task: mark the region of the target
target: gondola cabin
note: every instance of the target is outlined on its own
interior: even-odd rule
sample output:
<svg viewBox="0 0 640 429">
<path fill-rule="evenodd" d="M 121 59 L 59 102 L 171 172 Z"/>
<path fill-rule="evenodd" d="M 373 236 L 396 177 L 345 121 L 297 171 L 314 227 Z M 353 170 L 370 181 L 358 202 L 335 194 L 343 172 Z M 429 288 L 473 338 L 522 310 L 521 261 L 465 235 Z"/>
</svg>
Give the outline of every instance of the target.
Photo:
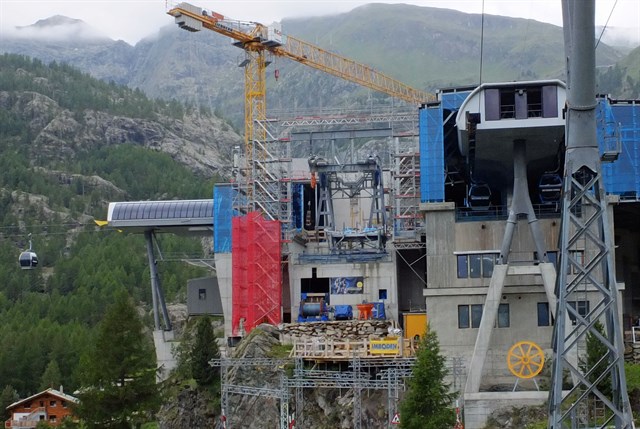
<svg viewBox="0 0 640 429">
<path fill-rule="evenodd" d="M 19 257 L 19 264 L 22 270 L 28 270 L 36 268 L 38 264 L 38 258 L 36 253 L 31 250 L 28 250 L 21 253 Z"/>
</svg>

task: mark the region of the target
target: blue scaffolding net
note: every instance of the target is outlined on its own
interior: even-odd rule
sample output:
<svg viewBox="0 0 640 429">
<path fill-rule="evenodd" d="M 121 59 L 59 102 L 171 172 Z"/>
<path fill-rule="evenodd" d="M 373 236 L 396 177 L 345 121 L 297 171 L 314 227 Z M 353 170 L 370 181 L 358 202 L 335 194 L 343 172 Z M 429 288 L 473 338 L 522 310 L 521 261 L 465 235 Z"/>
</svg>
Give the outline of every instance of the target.
<svg viewBox="0 0 640 429">
<path fill-rule="evenodd" d="M 232 246 L 232 219 L 234 215 L 233 204 L 233 199 L 235 191 L 231 185 L 223 185 L 215 184 L 213 192 L 213 203 L 214 239 L 214 253 L 230 253 Z"/>
<path fill-rule="evenodd" d="M 443 109 L 441 105 L 424 107 L 420 109 L 419 116 L 420 161 L 420 190 L 421 202 L 425 203 L 432 202 L 444 202 L 445 165 L 444 164 Z"/>
<path fill-rule="evenodd" d="M 612 194 L 620 196 L 621 200 L 638 201 L 640 194 L 640 106 L 632 102 L 628 102 L 617 104 L 610 104 L 608 100 L 600 100 L 597 111 L 598 119 L 598 138 L 601 155 L 619 150 L 618 158 L 614 161 L 602 164 L 602 168 L 606 192 Z"/>
</svg>

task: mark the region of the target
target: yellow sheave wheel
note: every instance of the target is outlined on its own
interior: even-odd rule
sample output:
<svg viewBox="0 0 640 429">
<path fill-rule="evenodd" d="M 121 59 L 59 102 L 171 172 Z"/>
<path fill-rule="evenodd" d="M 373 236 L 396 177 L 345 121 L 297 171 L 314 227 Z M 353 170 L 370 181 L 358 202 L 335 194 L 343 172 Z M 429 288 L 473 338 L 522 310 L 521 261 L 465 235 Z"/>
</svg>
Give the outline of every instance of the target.
<svg viewBox="0 0 640 429">
<path fill-rule="evenodd" d="M 535 343 L 528 341 L 522 341 L 513 345 L 508 351 L 507 360 L 508 367 L 511 373 L 517 377 L 524 379 L 529 379 L 534 377 L 542 371 L 545 359 L 542 349 Z"/>
</svg>

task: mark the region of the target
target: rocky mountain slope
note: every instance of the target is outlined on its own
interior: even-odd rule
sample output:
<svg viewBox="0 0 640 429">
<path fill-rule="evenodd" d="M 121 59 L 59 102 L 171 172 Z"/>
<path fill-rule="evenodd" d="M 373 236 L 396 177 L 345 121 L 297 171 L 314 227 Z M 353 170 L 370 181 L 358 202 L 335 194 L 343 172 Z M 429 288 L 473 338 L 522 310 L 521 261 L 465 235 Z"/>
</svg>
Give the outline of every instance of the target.
<svg viewBox="0 0 640 429">
<path fill-rule="evenodd" d="M 374 67 L 410 85 L 429 91 L 444 87 L 473 84 L 483 81 L 519 80 L 563 77 L 564 69 L 562 31 L 560 27 L 531 20 L 486 15 L 483 22 L 482 16 L 450 10 L 399 4 L 368 4 L 343 14 L 324 17 L 287 19 L 283 21 L 283 31 L 324 48 Z M 192 104 L 207 106 L 240 126 L 242 121 L 244 72 L 238 65 L 244 58 L 243 51 L 232 46 L 230 39 L 210 31 L 190 33 L 178 29 L 167 16 L 167 26 L 160 29 L 159 34 L 141 41 L 134 46 L 110 40 L 91 38 L 84 48 L 75 41 L 56 40 L 39 44 L 26 37 L 7 39 L 1 49 L 30 55 L 48 61 L 54 60 L 68 62 L 101 79 L 110 80 L 137 88 L 154 97 L 173 98 Z M 391 103 L 388 97 L 285 59 L 274 58 L 268 69 L 268 105 L 270 113 L 282 110 L 300 112 L 308 108 L 366 108 Z M 600 42 L 597 54 L 599 66 L 608 66 L 617 63 L 624 55 Z M 45 21 L 38 24 L 59 27 L 58 23 Z M 279 70 L 279 80 L 274 79 L 274 70 Z"/>
</svg>

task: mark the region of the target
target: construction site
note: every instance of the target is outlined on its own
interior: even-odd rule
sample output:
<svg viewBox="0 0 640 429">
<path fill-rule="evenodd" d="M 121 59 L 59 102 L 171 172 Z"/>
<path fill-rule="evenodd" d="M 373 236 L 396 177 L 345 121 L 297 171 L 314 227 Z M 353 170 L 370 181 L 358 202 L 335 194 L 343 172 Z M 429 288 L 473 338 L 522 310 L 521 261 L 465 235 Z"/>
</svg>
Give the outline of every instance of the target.
<svg viewBox="0 0 640 429">
<path fill-rule="evenodd" d="M 212 31 L 228 36 L 245 53 L 245 147 L 235 147 L 230 182 L 215 185 L 211 200 L 111 202 L 108 214 L 109 227 L 146 235 L 155 319 L 154 337 L 158 361 L 166 375 L 175 363 L 170 351 L 174 338 L 156 266 L 155 234 L 214 235 L 209 265 L 213 276 L 188 284 L 187 296 L 194 313 L 223 315 L 227 351 L 261 324 L 277 326 L 283 341 L 293 347 L 287 359 L 235 359 L 229 354 L 213 364 L 222 368 L 222 410 L 225 415 L 230 394 L 275 397 L 281 405 L 280 428 L 313 427 L 304 418 L 303 389 L 339 388 L 354 389 L 353 428 L 362 428 L 360 396 L 364 390 L 386 391 L 388 427 L 398 427 L 398 404 L 415 360 L 416 345 L 427 330 L 436 330 L 453 389 L 459 393 L 466 429 L 482 428 L 492 410 L 509 405 L 539 405 L 549 400 L 550 427 L 595 427 L 590 410 L 594 398 L 608 410 L 596 427 L 632 428 L 624 375 L 623 345 L 636 340 L 632 329 L 640 314 L 638 231 L 635 221 L 640 214 L 640 107 L 636 100 L 615 100 L 603 95 L 594 98 L 593 73 L 581 73 L 569 85 L 559 80 L 483 83 L 469 87 L 441 89 L 432 94 L 413 89 L 371 68 L 284 34 L 280 27 L 231 20 L 218 13 L 182 2 L 167 12 L 183 30 Z M 402 106 L 386 111 L 272 117 L 267 107 L 265 71 L 273 56 L 286 58 L 403 100 Z M 605 373 L 613 379 L 613 397 L 602 394 L 593 378 L 579 370 L 578 359 L 585 351 L 586 337 L 601 320 L 607 333 L 598 337 L 607 348 Z M 293 376 L 283 373 L 278 386 L 261 389 L 229 383 L 225 377 L 232 367 L 255 366 L 294 367 Z M 588 23 L 588 6 L 585 19 L 578 11 L 566 25 L 569 41 L 591 39 Z M 580 71 L 590 69 L 594 47 L 574 43 L 568 65 Z M 537 384 L 545 358 L 554 360 L 547 391 Z M 317 368 L 319 363 L 340 363 L 341 370 Z M 562 385 L 567 373 L 573 381 L 572 389 Z"/>
</svg>

